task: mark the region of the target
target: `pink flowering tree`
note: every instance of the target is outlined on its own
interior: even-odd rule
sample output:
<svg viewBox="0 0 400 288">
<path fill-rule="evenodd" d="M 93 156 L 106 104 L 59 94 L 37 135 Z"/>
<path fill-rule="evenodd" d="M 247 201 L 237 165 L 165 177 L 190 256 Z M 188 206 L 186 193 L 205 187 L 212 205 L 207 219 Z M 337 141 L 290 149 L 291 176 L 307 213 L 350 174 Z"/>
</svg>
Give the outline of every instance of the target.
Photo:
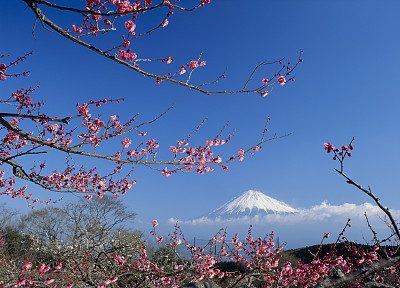
<svg viewBox="0 0 400 288">
<path fill-rule="evenodd" d="M 33 94 L 40 86 L 27 89 L 22 88 L 13 92 L 2 103 L 15 107 L 15 113 L 0 113 L 0 123 L 4 132 L 1 144 L 0 157 L 2 168 L 0 172 L 0 186 L 4 189 L 0 194 L 18 198 L 25 198 L 33 209 L 36 202 L 48 204 L 59 200 L 57 199 L 40 199 L 26 193 L 29 182 L 47 190 L 60 193 L 72 193 L 83 196 L 88 199 L 95 197 L 102 197 L 106 193 L 110 193 L 116 198 L 126 193 L 137 182 L 133 177 L 133 167 L 139 165 L 145 166 L 157 171 L 163 176 L 168 177 L 175 173 L 184 172 L 196 172 L 201 175 L 214 170 L 217 165 L 224 170 L 228 170 L 228 163 L 237 160 L 242 161 L 245 154 L 252 154 L 260 149 L 265 142 L 289 135 L 267 137 L 267 125 L 265 125 L 261 138 L 253 145 L 245 149 L 239 149 L 237 155 L 230 156 L 216 155 L 214 150 L 230 141 L 234 133 L 225 132 L 227 125 L 200 145 L 191 143 L 191 137 L 204 124 L 205 119 L 188 135 L 176 141 L 176 145 L 169 147 L 170 159 L 161 160 L 156 157 L 160 145 L 157 140 L 147 135 L 146 127 L 154 123 L 172 109 L 173 105 L 150 121 L 138 123 L 138 114 L 124 122 L 120 122 L 120 116 L 114 115 L 104 117 L 96 116 L 103 105 L 117 105 L 124 101 L 124 98 L 93 100 L 70 108 L 76 111 L 69 115 L 47 115 L 44 103 L 35 101 Z M 29 53 L 5 64 L 1 64 L 3 81 L 22 76 L 27 76 L 30 72 L 10 73 L 12 67 L 21 63 L 33 53 Z M 81 165 L 86 157 L 111 162 L 111 168 L 106 172 L 101 172 L 94 166 Z M 53 155 L 53 153 L 65 154 L 65 167 L 47 167 L 45 155 Z M 101 155 L 97 147 L 112 140 L 116 149 Z M 31 157 L 37 157 L 29 167 L 21 159 Z M 24 180 L 26 184 L 18 187 L 17 178 Z M 6 59 L 9 55 L 2 55 L 1 58 Z"/>
<path fill-rule="evenodd" d="M 133 173 L 133 166 L 146 166 L 166 177 L 182 172 L 195 172 L 201 174 L 213 171 L 215 166 L 227 171 L 229 162 L 245 160 L 245 156 L 261 149 L 264 143 L 287 135 L 268 137 L 266 124 L 259 140 L 232 156 L 216 155 L 216 148 L 231 141 L 234 132 L 226 132 L 226 126 L 201 143 L 191 143 L 191 136 L 200 129 L 204 121 L 186 136 L 179 135 L 175 145 L 169 147 L 170 158 L 164 161 L 156 156 L 160 146 L 155 136 L 147 134 L 146 127 L 159 121 L 173 106 L 146 122 L 140 122 L 138 116 L 132 116 L 125 122 L 118 114 L 98 116 L 103 105 L 119 105 L 123 98 L 93 100 L 80 103 L 65 115 L 52 115 L 43 103 L 35 100 L 34 95 L 39 86 L 27 89 L 21 88 L 11 92 L 1 103 L 14 108 L 13 112 L 0 113 L 0 128 L 3 132 L 0 143 L 0 194 L 27 200 L 33 209 L 38 202 L 48 204 L 58 200 L 37 198 L 27 192 L 30 184 L 56 193 L 72 193 L 90 199 L 94 197 L 102 198 L 107 193 L 116 198 L 126 193 L 136 182 Z M 325 255 L 315 254 L 314 261 L 294 267 L 293 263 L 280 261 L 281 247 L 274 247 L 273 234 L 254 239 L 250 230 L 247 238 L 241 241 L 237 236 L 227 240 L 226 231 L 222 230 L 204 248 L 190 245 L 177 224 L 175 231 L 166 240 L 156 232 L 157 221 L 153 221 L 153 234 L 157 242 L 166 243 L 176 255 L 176 261 L 160 266 L 149 257 L 146 242 L 131 246 L 120 239 L 110 250 L 69 252 L 58 262 L 35 262 L 28 258 L 21 262 L 11 260 L 6 263 L 6 273 L 0 283 L 1 287 L 71 287 L 75 286 L 102 287 L 108 286 L 143 287 L 177 287 L 187 282 L 208 279 L 227 279 L 225 287 L 238 287 L 258 281 L 267 287 L 338 287 L 342 285 L 381 287 L 399 287 L 399 256 L 382 245 L 383 241 L 374 236 L 374 242 L 369 249 L 360 249 L 348 243 L 351 256 L 337 254 L 333 244 L 331 252 Z M 274 86 L 284 86 L 294 80 L 292 72 L 302 60 L 301 53 L 293 64 L 283 59 L 258 64 L 239 88 L 225 91 L 215 88 L 226 76 L 226 70 L 214 79 L 201 83 L 196 82 L 196 71 L 208 67 L 202 53 L 182 63 L 175 63 L 174 55 L 138 55 L 132 44 L 156 30 L 167 30 L 175 12 L 186 13 L 210 4 L 210 0 L 201 0 L 194 7 L 186 7 L 178 1 L 161 0 L 157 1 L 86 0 L 79 6 L 62 6 L 55 1 L 23 0 L 35 15 L 37 23 L 94 52 L 141 75 L 154 79 L 155 86 L 165 81 L 210 95 L 218 94 L 254 93 L 263 97 L 270 94 Z M 389 228 L 393 230 L 393 238 L 400 239 L 397 222 L 370 189 L 363 188 L 344 173 L 344 159 L 351 156 L 352 142 L 340 150 L 326 142 L 327 152 L 334 153 L 334 160 L 340 161 L 340 169 L 336 170 L 346 181 L 371 197 L 387 216 Z M 29 75 L 29 71 L 15 71 L 14 67 L 26 60 L 32 53 L 14 59 L 1 54 L 0 79 L 4 81 Z M 152 10 L 166 11 L 155 27 L 141 27 L 136 20 Z M 248 269 L 241 273 L 225 273 L 215 265 L 225 259 L 243 264 Z M 271 63 L 278 65 L 276 74 L 252 82 L 258 71 Z M 49 168 L 45 157 L 56 154 L 65 156 L 64 164 Z M 107 172 L 90 166 L 85 159 L 96 159 L 109 163 Z M 167 73 L 150 72 L 154 62 L 164 63 L 169 69 Z M 178 248 L 183 244 L 192 254 L 191 260 L 180 259 Z M 116 143 L 114 150 L 100 153 L 98 147 L 109 141 Z M 102 40 L 105 34 L 114 34 L 119 41 L 113 42 Z M 51 18 L 55 10 L 61 18 Z M 343 240 L 344 234 L 338 236 L 337 243 Z M 29 164 L 23 159 L 35 159 Z M 218 253 L 213 249 L 220 244 Z"/>
<path fill-rule="evenodd" d="M 191 143 L 191 136 L 203 125 L 204 121 L 186 136 L 178 135 L 176 145 L 169 147 L 170 159 L 163 160 L 156 156 L 160 145 L 155 136 L 147 134 L 146 127 L 157 122 L 172 109 L 173 105 L 150 121 L 139 122 L 138 114 L 123 122 L 118 114 L 99 117 L 102 105 L 119 105 L 125 98 L 105 99 L 95 99 L 78 104 L 75 111 L 71 106 L 71 112 L 63 115 L 53 115 L 47 112 L 43 102 L 35 101 L 35 97 L 32 93 L 39 89 L 39 85 L 28 89 L 21 88 L 11 92 L 9 97 L 1 102 L 15 108 L 14 113 L 0 113 L 0 124 L 5 134 L 1 144 L 0 159 L 3 168 L 9 168 L 0 170 L 0 187 L 5 188 L 1 195 L 8 195 L 14 198 L 25 198 L 33 209 L 37 202 L 47 204 L 58 201 L 58 198 L 40 199 L 27 192 L 28 184 L 32 183 L 46 190 L 61 193 L 74 193 L 90 199 L 94 197 L 101 197 L 106 193 L 111 193 L 116 198 L 126 193 L 136 182 L 133 173 L 133 167 L 139 165 L 148 167 L 167 177 L 180 172 L 196 172 L 201 175 L 213 171 L 217 165 L 224 170 L 228 170 L 228 163 L 235 160 L 243 161 L 246 154 L 252 154 L 260 149 L 263 143 L 288 135 L 268 137 L 266 124 L 261 139 L 245 149 L 239 149 L 237 154 L 232 156 L 216 155 L 216 147 L 228 143 L 233 135 L 233 131 L 227 132 L 227 125 L 202 143 Z M 141 57 L 132 50 L 133 43 L 143 37 L 147 37 L 156 29 L 166 29 L 175 11 L 183 13 L 198 9 L 211 2 L 202 0 L 193 7 L 185 7 L 180 5 L 179 1 L 138 1 L 134 2 L 115 0 L 105 1 L 95 0 L 82 1 L 82 6 L 63 6 L 51 1 L 33 0 L 23 0 L 36 16 L 34 32 L 39 22 L 45 28 L 56 32 L 60 35 L 140 74 L 155 79 L 156 84 L 166 81 L 207 94 L 256 93 L 264 97 L 270 93 L 275 85 L 283 85 L 294 80 L 292 72 L 302 60 L 301 51 L 298 59 L 293 65 L 288 61 L 280 60 L 261 63 L 255 67 L 248 79 L 244 81 L 241 89 L 225 91 L 207 89 L 225 78 L 225 72 L 206 83 L 193 83 L 196 69 L 206 69 L 206 62 L 200 54 L 197 59 L 175 65 L 173 55 L 160 55 L 154 58 Z M 14 72 L 11 68 L 23 62 L 32 52 L 13 60 L 7 55 L 1 55 L 0 79 L 4 81 L 29 75 L 29 71 Z M 140 27 L 135 21 L 154 10 L 166 11 L 165 15 L 156 27 Z M 278 64 L 277 72 L 270 77 L 252 81 L 256 72 L 267 65 Z M 112 168 L 107 171 L 79 163 L 85 159 L 96 159 L 112 162 Z M 49 167 L 44 155 L 65 155 L 65 165 L 61 167 Z M 168 73 L 161 75 L 148 72 L 153 62 L 160 62 L 171 67 Z M 115 150 L 102 153 L 100 147 L 106 142 L 114 142 Z M 117 35 L 111 43 L 109 39 L 103 40 L 105 34 Z M 36 159 L 28 167 L 22 159 Z M 55 12 L 59 13 L 56 20 L 48 18 Z M 67 28 L 56 22 L 71 23 Z M 18 185 L 17 178 L 24 180 L 22 185 Z"/>
<path fill-rule="evenodd" d="M 205 83 L 195 83 L 194 78 L 197 69 L 205 69 L 206 62 L 201 55 L 193 55 L 193 59 L 183 63 L 174 63 L 174 55 L 159 55 L 151 59 L 146 55 L 138 55 L 133 45 L 143 37 L 147 37 L 156 30 L 168 29 L 167 25 L 174 20 L 173 13 L 189 13 L 206 5 L 211 5 L 209 0 L 199 0 L 197 4 L 191 7 L 187 7 L 178 1 L 162 0 L 157 1 L 145 0 L 140 1 L 120 0 L 110 0 L 106 1 L 94 0 L 81 1 L 81 6 L 60 5 L 54 1 L 32 0 L 22 0 L 28 5 L 36 16 L 36 22 L 40 22 L 45 28 L 58 33 L 62 36 L 108 59 L 124 66 L 146 77 L 153 78 L 157 85 L 164 81 L 172 83 L 210 95 L 217 94 L 256 93 L 264 97 L 270 93 L 275 84 L 283 85 L 290 81 L 295 81 L 292 72 L 302 60 L 300 55 L 297 61 L 293 64 L 289 62 L 283 63 L 283 59 L 271 62 L 265 61 L 256 66 L 248 79 L 244 81 L 241 88 L 228 91 L 208 88 L 221 81 L 225 78 L 226 71 L 222 72 L 216 79 L 211 79 Z M 264 78 L 251 87 L 249 85 L 255 72 L 263 67 L 279 62 L 280 67 L 275 75 L 268 79 Z M 151 13 L 157 10 L 165 12 L 164 16 L 160 18 L 158 24 L 151 27 L 147 27 L 136 23 L 142 17 L 146 17 L 146 12 Z M 162 62 L 169 66 L 169 72 L 161 75 L 150 71 L 153 62 Z M 52 12 L 62 12 L 67 20 L 72 23 L 68 26 L 64 26 L 56 22 L 63 23 L 59 13 L 57 18 L 51 19 Z M 112 34 L 117 41 L 110 43 L 109 38 L 103 40 L 105 34 Z"/>
</svg>

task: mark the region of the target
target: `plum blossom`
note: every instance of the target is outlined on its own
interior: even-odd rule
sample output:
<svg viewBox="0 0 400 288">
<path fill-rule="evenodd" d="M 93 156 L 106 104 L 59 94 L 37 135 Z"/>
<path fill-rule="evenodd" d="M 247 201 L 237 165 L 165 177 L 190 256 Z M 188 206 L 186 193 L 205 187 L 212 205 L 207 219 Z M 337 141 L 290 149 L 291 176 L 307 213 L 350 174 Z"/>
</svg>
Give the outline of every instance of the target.
<svg viewBox="0 0 400 288">
<path fill-rule="evenodd" d="M 268 84 L 269 80 L 265 78 L 263 78 L 262 81 L 263 84 L 266 85 Z"/>
<path fill-rule="evenodd" d="M 34 265 L 30 262 L 28 262 L 24 264 L 22 268 L 24 270 L 30 270 L 33 266 Z"/>
<path fill-rule="evenodd" d="M 173 61 L 173 57 L 168 57 L 166 63 L 169 64 Z"/>
<path fill-rule="evenodd" d="M 52 278 L 45 280 L 45 284 L 50 284 L 54 282 L 56 280 Z"/>
<path fill-rule="evenodd" d="M 280 78 L 279 76 L 277 80 L 279 84 L 279 85 L 283 86 L 286 82 L 286 80 L 284 76 L 280 76 Z"/>
<path fill-rule="evenodd" d="M 136 27 L 136 26 L 135 22 L 134 24 L 132 20 L 129 20 L 125 22 L 125 26 L 128 31 L 133 35 L 135 35 L 135 32 L 134 31 Z"/>
<path fill-rule="evenodd" d="M 84 30 L 82 28 L 78 28 L 74 25 L 72 25 L 72 30 L 77 33 L 80 33 Z"/>
<path fill-rule="evenodd" d="M 7 66 L 3 63 L 1 64 L 0 65 L 0 71 L 4 73 L 6 72 L 7 68 Z"/>
<path fill-rule="evenodd" d="M 335 148 L 332 144 L 328 143 L 324 143 L 325 149 L 326 151 L 327 149 L 327 153 L 329 153 L 334 150 L 335 150 Z"/>
<path fill-rule="evenodd" d="M 161 23 L 161 27 L 164 27 L 168 25 L 169 24 L 168 19 L 163 19 L 165 20 Z"/>
<path fill-rule="evenodd" d="M 186 71 L 185 67 L 183 66 L 182 66 L 178 73 L 181 75 L 183 75 Z"/>
<path fill-rule="evenodd" d="M 55 132 L 57 131 L 59 127 L 58 124 L 53 124 L 51 127 L 52 131 Z"/>
<path fill-rule="evenodd" d="M 191 63 L 187 65 L 192 69 L 194 69 L 198 67 L 199 65 L 198 61 L 196 61 L 194 60 L 190 62 Z"/>
<path fill-rule="evenodd" d="M 118 55 L 120 57 L 125 61 L 125 60 L 129 60 L 134 61 L 137 57 L 136 53 L 131 53 L 123 50 L 119 50 Z M 130 50 L 129 48 L 128 50 Z"/>
<path fill-rule="evenodd" d="M 93 14 L 92 17 L 92 19 L 97 21 L 102 19 L 102 16 L 97 14 Z M 100 10 L 97 10 L 96 13 L 101 13 Z"/>
<path fill-rule="evenodd" d="M 261 92 L 260 93 L 261 97 L 264 97 L 268 95 L 268 91 L 266 90 Z"/>
<path fill-rule="evenodd" d="M 10 124 L 15 125 L 13 126 L 18 126 L 19 121 L 15 118 L 13 118 L 10 120 Z"/>
<path fill-rule="evenodd" d="M 153 220 L 152 223 L 153 228 L 154 227 L 158 226 L 158 221 L 157 220 Z"/>
<path fill-rule="evenodd" d="M 167 167 L 165 167 L 162 172 L 162 176 L 168 177 L 171 176 L 171 172 L 169 172 L 167 171 Z"/>
</svg>

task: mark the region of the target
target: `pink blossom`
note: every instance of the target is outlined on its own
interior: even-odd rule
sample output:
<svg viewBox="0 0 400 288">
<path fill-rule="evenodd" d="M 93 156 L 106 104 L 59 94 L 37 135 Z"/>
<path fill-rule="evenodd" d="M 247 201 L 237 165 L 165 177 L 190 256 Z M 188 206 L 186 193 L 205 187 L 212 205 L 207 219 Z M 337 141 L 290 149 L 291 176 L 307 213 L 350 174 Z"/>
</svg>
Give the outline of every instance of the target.
<svg viewBox="0 0 400 288">
<path fill-rule="evenodd" d="M 130 41 L 126 40 L 125 41 L 123 45 L 124 48 L 126 48 L 130 45 Z"/>
<path fill-rule="evenodd" d="M 134 35 L 134 31 L 136 27 L 136 26 L 133 22 L 132 20 L 129 20 L 125 22 L 125 26 L 128 31 L 133 35 Z"/>
<path fill-rule="evenodd" d="M 72 25 L 72 30 L 77 33 L 80 33 L 84 30 L 82 28 L 78 28 L 74 25 Z"/>
<path fill-rule="evenodd" d="M 58 124 L 53 124 L 51 127 L 53 132 L 56 132 L 57 131 L 59 127 Z"/>
<path fill-rule="evenodd" d="M 182 66 L 178 73 L 181 75 L 185 73 L 186 71 L 185 67 L 183 66 Z"/>
<path fill-rule="evenodd" d="M 10 124 L 15 125 L 13 126 L 18 126 L 19 121 L 15 118 L 13 118 L 10 120 Z"/>
<path fill-rule="evenodd" d="M 239 155 L 244 155 L 244 150 L 243 149 L 239 149 L 238 152 Z"/>
<path fill-rule="evenodd" d="M 165 20 L 161 23 L 161 27 L 164 27 L 168 25 L 169 24 L 168 19 L 163 19 Z"/>
<path fill-rule="evenodd" d="M 157 220 L 153 220 L 152 223 L 153 227 L 159 226 L 158 225 L 158 221 Z"/>
<path fill-rule="evenodd" d="M 167 171 L 167 167 L 165 167 L 162 172 L 162 176 L 168 177 L 171 176 L 171 172 L 169 172 Z"/>
<path fill-rule="evenodd" d="M 262 81 L 263 84 L 266 85 L 268 84 L 269 80 L 265 78 L 263 78 Z"/>
<path fill-rule="evenodd" d="M 263 97 L 267 96 L 268 95 L 268 91 L 266 90 L 261 92 L 260 91 L 260 95 Z"/>
<path fill-rule="evenodd" d="M 112 115 L 111 117 L 110 115 L 110 121 L 115 121 L 117 117 L 116 115 Z"/>
<path fill-rule="evenodd" d="M 168 57 L 166 63 L 169 64 L 173 61 L 173 57 Z"/>
<path fill-rule="evenodd" d="M 123 148 L 128 148 L 131 143 L 131 140 L 129 138 L 125 138 L 122 142 L 121 140 L 121 144 L 123 144 Z"/>
<path fill-rule="evenodd" d="M 0 71 L 4 73 L 6 72 L 7 68 L 7 66 L 3 63 L 1 64 L 0 65 Z"/>
<path fill-rule="evenodd" d="M 44 270 L 46 267 L 46 265 L 45 264 L 41 264 L 39 267 L 39 272 L 44 272 Z"/>
<path fill-rule="evenodd" d="M 222 162 L 222 158 L 219 156 L 215 158 L 214 157 L 214 162 L 217 163 L 221 163 Z"/>
<path fill-rule="evenodd" d="M 191 63 L 187 65 L 192 69 L 194 69 L 198 67 L 199 65 L 198 61 L 194 61 L 194 60 L 190 62 Z"/>
<path fill-rule="evenodd" d="M 30 270 L 33 266 L 34 265 L 30 262 L 28 262 L 24 264 L 22 268 L 24 270 Z"/>
<path fill-rule="evenodd" d="M 50 284 L 54 282 L 56 280 L 52 278 L 45 280 L 45 284 Z"/>
<path fill-rule="evenodd" d="M 105 18 L 103 21 L 105 25 L 111 25 L 112 24 L 111 21 Z"/>
<path fill-rule="evenodd" d="M 137 57 L 136 53 L 133 53 L 127 52 L 123 50 L 119 50 L 118 55 L 118 56 L 122 58 L 122 60 L 129 60 L 134 61 Z M 130 50 L 129 48 L 128 50 Z"/>
<path fill-rule="evenodd" d="M 102 16 L 97 14 L 93 14 L 92 17 L 92 19 L 97 21 L 102 19 Z M 100 10 L 97 10 L 96 13 L 101 13 Z"/>
<path fill-rule="evenodd" d="M 279 84 L 279 85 L 283 86 L 286 82 L 286 80 L 284 76 L 280 76 L 280 78 L 279 76 L 277 80 Z"/>
<path fill-rule="evenodd" d="M 334 150 L 335 150 L 335 148 L 332 144 L 328 143 L 324 143 L 325 149 L 326 151 L 327 149 L 327 153 L 329 153 Z"/>
</svg>

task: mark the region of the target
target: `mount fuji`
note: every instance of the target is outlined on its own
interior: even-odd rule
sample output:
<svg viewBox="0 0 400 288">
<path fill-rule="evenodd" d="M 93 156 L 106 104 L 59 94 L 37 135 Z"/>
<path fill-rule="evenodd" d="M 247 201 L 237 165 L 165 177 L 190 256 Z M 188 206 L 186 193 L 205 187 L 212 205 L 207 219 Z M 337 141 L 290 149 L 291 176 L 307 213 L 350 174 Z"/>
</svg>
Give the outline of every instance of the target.
<svg viewBox="0 0 400 288">
<path fill-rule="evenodd" d="M 241 195 L 237 197 L 211 212 L 204 217 L 211 219 L 220 218 L 224 219 L 237 218 L 248 216 L 252 217 L 255 216 L 259 216 L 271 214 L 293 214 L 300 211 L 291 207 L 285 203 L 277 200 L 266 195 L 259 191 L 252 190 L 248 190 Z"/>
</svg>

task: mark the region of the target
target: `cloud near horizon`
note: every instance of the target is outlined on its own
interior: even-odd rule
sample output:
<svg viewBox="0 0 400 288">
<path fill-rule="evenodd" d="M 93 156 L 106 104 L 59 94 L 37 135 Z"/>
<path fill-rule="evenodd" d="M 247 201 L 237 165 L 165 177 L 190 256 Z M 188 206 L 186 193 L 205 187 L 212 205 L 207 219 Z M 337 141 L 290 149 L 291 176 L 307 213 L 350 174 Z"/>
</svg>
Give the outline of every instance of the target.
<svg viewBox="0 0 400 288">
<path fill-rule="evenodd" d="M 378 225 L 382 227 L 387 227 L 383 220 L 384 218 L 384 214 L 378 206 L 373 205 L 370 203 L 365 203 L 360 205 L 348 203 L 345 203 L 341 205 L 332 205 L 325 201 L 318 205 L 314 206 L 309 209 L 299 209 L 299 212 L 294 214 L 272 214 L 249 217 L 251 216 L 245 216 L 238 218 L 227 219 L 202 217 L 190 220 L 179 220 L 180 223 L 194 226 L 199 225 L 228 224 L 288 224 L 305 224 L 331 222 L 344 223 L 349 217 L 354 224 L 354 221 L 365 221 L 365 212 L 366 212 L 369 220 L 373 222 L 374 226 Z M 400 219 L 400 210 L 390 210 L 390 211 L 395 219 Z M 177 219 L 170 218 L 168 223 L 176 223 Z"/>
</svg>

